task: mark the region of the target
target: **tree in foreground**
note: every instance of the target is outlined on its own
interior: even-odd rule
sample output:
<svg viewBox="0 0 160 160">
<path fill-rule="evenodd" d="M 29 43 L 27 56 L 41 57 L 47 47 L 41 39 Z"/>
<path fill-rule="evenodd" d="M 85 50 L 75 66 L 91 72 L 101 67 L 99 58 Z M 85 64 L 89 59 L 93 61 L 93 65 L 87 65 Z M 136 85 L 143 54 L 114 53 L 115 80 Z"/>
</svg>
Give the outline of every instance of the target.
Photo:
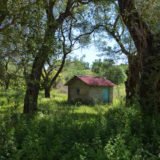
<svg viewBox="0 0 160 160">
<path fill-rule="evenodd" d="M 74 19 L 77 12 L 79 14 L 86 8 L 81 5 L 82 4 L 87 4 L 80 1 L 72 1 L 74 0 L 62 1 L 62 2 L 55 0 L 54 1 L 50 0 L 48 4 L 46 1 L 43 1 L 44 7 L 46 14 L 46 26 L 43 41 L 41 46 L 39 50 L 35 55 L 34 59 L 31 73 L 28 78 L 27 88 L 24 101 L 24 113 L 28 113 L 32 111 L 37 110 L 37 103 L 40 86 L 40 79 L 42 75 L 42 67 L 43 69 L 45 63 L 48 59 L 50 53 L 50 49 L 53 44 L 55 40 L 54 38 L 57 34 L 57 30 L 62 27 L 63 23 L 65 26 L 70 19 Z M 73 37 L 69 36 L 69 40 L 73 39 L 71 38 Z M 67 50 L 66 53 L 68 52 Z"/>
<path fill-rule="evenodd" d="M 67 1 L 67 3 L 66 4 L 62 4 L 65 9 L 58 13 L 60 14 L 56 16 L 54 15 L 53 14 L 53 8 L 56 7 L 54 8 L 59 7 L 56 5 L 59 5 L 57 1 L 52 1 L 50 0 L 49 3 L 47 1 L 43 1 L 43 3 L 46 13 L 46 19 L 47 17 L 46 23 L 46 27 L 44 36 L 43 40 L 42 45 L 38 52 L 35 56 L 33 63 L 32 70 L 28 79 L 27 88 L 24 101 L 24 113 L 28 113 L 32 111 L 37 110 L 37 103 L 40 86 L 40 80 L 42 73 L 42 69 L 44 65 L 48 58 L 50 51 L 51 44 L 53 44 L 55 34 L 59 26 L 61 26 L 66 18 L 70 16 L 71 16 L 71 9 L 73 9 L 73 1 Z"/>
<path fill-rule="evenodd" d="M 136 0 L 118 0 L 120 14 L 132 37 L 136 47 L 139 59 L 140 67 L 140 75 L 139 92 L 138 97 L 139 95 L 139 101 L 141 105 L 143 113 L 147 114 L 152 115 L 159 110 L 160 111 L 160 59 L 160 55 L 159 44 L 160 46 L 159 31 L 160 31 L 158 26 L 154 28 L 153 27 L 149 20 L 148 23 L 144 17 L 143 19 L 143 13 L 140 14 L 139 6 L 138 5 L 135 1 Z M 151 6 L 155 5 L 155 9 L 157 9 L 159 1 L 158 3 L 154 2 Z M 147 18 L 149 19 L 155 18 L 151 16 Z M 141 1 L 140 3 L 141 7 L 143 4 Z M 146 2 L 148 1 L 143 1 Z"/>
</svg>

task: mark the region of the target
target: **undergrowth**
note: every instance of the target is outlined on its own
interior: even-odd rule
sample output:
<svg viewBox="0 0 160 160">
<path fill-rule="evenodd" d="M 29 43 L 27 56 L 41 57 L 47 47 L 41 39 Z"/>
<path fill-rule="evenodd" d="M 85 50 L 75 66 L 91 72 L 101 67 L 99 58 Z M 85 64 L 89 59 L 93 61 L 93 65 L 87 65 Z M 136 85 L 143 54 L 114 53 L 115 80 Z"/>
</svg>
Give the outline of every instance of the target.
<svg viewBox="0 0 160 160">
<path fill-rule="evenodd" d="M 22 115 L 23 99 L 24 94 L 20 91 L 15 92 L 11 91 L 9 93 L 1 92 L 0 99 L 0 160 L 153 160 L 160 159 L 160 125 L 159 127 L 160 117 L 151 120 L 148 116 L 148 119 L 143 119 L 140 111 L 137 106 L 138 105 L 126 108 L 123 103 L 123 101 L 118 101 L 113 105 L 102 105 L 88 106 L 77 103 L 77 104 L 68 104 L 66 95 L 61 94 L 56 91 L 52 92 L 51 99 L 44 98 L 42 92 L 39 97 L 39 109 L 35 114 L 29 115 Z M 152 130 L 147 131 L 145 127 L 148 123 L 152 126 Z"/>
</svg>

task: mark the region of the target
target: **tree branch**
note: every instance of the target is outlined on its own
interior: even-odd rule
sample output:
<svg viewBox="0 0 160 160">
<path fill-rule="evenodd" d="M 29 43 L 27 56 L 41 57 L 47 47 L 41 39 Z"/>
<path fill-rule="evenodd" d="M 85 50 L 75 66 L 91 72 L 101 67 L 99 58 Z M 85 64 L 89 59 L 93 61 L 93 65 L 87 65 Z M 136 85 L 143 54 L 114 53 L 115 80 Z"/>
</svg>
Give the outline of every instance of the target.
<svg viewBox="0 0 160 160">
<path fill-rule="evenodd" d="M 138 13 L 136 8 L 135 7 L 135 0 L 118 0 L 119 7 L 119 11 L 121 15 L 123 20 L 127 27 L 134 41 L 135 45 L 137 49 L 137 50 L 141 51 L 143 49 L 141 48 L 146 48 L 146 47 L 148 44 L 148 40 L 152 35 L 148 28 L 148 27 L 145 22 L 141 19 Z M 143 47 L 142 46 L 143 43 Z"/>
<path fill-rule="evenodd" d="M 12 25 L 16 24 L 15 23 L 13 18 L 12 22 L 7 24 L 1 28 L 0 27 L 0 32 L 2 32 L 6 29 Z"/>
</svg>

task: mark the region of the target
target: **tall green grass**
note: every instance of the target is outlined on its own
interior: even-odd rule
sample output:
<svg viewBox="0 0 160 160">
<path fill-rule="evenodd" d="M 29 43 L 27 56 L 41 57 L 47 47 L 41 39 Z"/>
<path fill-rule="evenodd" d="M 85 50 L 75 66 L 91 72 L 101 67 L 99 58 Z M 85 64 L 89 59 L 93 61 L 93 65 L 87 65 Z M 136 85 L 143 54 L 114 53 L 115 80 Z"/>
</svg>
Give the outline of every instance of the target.
<svg viewBox="0 0 160 160">
<path fill-rule="evenodd" d="M 153 128 L 153 132 L 147 132 L 144 123 L 148 123 L 149 119 L 145 122 L 143 121 L 141 113 L 137 106 L 134 106 L 126 108 L 122 100 L 116 100 L 113 105 L 83 105 L 79 103 L 71 104 L 67 102 L 67 96 L 58 92 L 57 90 L 53 90 L 51 94 L 51 99 L 44 98 L 43 92 L 40 93 L 38 103 L 39 110 L 34 114 L 30 115 L 23 115 L 22 112 L 24 92 L 22 91 L 13 91 L 11 90 L 7 92 L 1 92 L 0 99 L 0 145 L 0 160 L 144 160 L 155 160 L 160 158 L 160 135 L 159 137 L 160 127 L 157 122 L 159 122 L 160 118 L 151 122 Z M 8 96 L 12 97 L 9 101 L 7 100 Z"/>
</svg>

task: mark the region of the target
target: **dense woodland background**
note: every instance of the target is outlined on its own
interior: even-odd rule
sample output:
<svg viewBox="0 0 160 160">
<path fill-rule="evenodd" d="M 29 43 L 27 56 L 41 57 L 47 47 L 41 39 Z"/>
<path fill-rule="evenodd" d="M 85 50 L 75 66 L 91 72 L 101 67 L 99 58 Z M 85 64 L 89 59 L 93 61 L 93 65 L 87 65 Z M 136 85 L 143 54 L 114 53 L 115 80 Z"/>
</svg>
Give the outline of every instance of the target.
<svg viewBox="0 0 160 160">
<path fill-rule="evenodd" d="M 160 23 L 159 14 L 160 4 L 159 0 L 46 0 L 0 0 L 0 159 L 15 160 L 50 160 L 54 159 L 67 160 L 73 159 L 78 160 L 102 160 L 106 159 L 113 160 L 118 159 L 123 160 L 160 159 L 160 117 L 160 41 L 159 37 L 160 27 Z M 80 75 L 103 76 L 110 80 L 116 84 L 114 91 L 114 103 L 110 105 L 103 104 L 87 105 L 81 103 L 71 104 L 67 102 L 66 88 L 64 85 L 68 80 L 76 74 Z M 79 56 L 82 58 L 76 58 L 74 54 L 78 48 L 87 48 L 91 43 L 95 45 L 105 59 L 97 59 L 91 64 L 84 61 L 84 56 Z M 123 60 L 124 54 L 128 62 L 123 65 Z M 111 46 L 109 41 L 115 42 Z M 120 60 L 122 64 L 115 63 Z"/>
</svg>

